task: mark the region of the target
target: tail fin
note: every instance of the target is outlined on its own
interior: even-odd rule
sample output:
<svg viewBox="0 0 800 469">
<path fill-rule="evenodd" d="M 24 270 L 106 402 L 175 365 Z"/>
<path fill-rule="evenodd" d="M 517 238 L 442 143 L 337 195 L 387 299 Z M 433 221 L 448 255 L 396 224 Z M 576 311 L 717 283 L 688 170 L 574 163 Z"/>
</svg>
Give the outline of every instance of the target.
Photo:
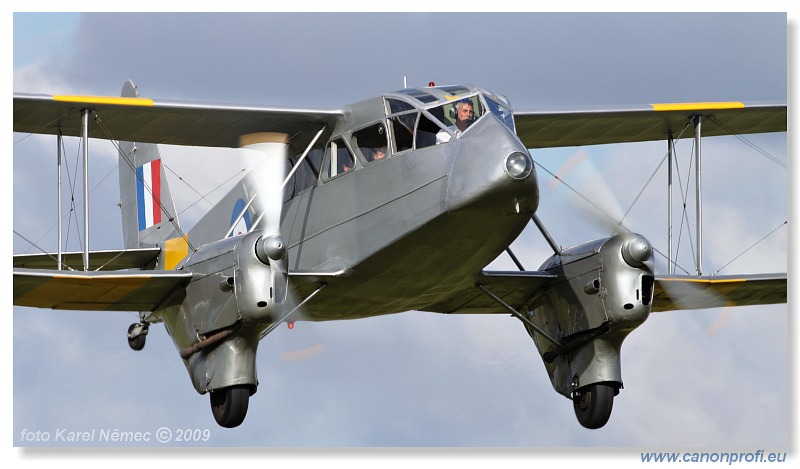
<svg viewBox="0 0 800 469">
<path fill-rule="evenodd" d="M 163 246 L 166 240 L 181 236 L 174 204 L 165 171 L 157 145 L 148 143 L 120 142 L 119 169 L 121 203 L 124 243 L 126 248 L 133 248 Z M 129 80 L 123 85 L 122 97 L 140 97 L 134 83 Z"/>
</svg>

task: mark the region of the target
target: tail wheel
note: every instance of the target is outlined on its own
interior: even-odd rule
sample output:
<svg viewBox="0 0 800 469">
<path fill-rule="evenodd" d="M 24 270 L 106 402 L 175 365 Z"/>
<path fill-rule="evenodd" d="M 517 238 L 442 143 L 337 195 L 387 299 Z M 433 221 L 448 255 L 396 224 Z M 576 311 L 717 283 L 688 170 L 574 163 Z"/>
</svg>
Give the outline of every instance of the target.
<svg viewBox="0 0 800 469">
<path fill-rule="evenodd" d="M 221 426 L 227 428 L 233 428 L 239 426 L 244 420 L 247 412 L 250 394 L 250 386 L 246 385 L 239 385 L 218 389 L 210 392 L 210 401 L 213 415 L 217 423 Z"/>
<path fill-rule="evenodd" d="M 617 390 L 615 384 L 602 382 L 586 386 L 576 391 L 573 396 L 573 405 L 576 417 L 582 426 L 591 429 L 597 429 L 603 427 L 609 419 L 612 411 L 613 404 L 613 400 Z"/>
</svg>

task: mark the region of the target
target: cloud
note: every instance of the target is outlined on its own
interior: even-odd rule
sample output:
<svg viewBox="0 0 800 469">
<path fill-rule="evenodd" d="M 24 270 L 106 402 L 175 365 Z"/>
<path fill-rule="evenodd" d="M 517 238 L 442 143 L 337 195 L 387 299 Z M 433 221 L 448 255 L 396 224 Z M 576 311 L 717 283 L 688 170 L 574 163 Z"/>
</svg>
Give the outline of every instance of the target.
<svg viewBox="0 0 800 469">
<path fill-rule="evenodd" d="M 124 334 L 135 315 L 14 309 L 14 442 L 19 445 L 21 429 L 90 428 L 153 431 L 159 427 L 212 429 L 211 446 L 518 446 L 538 448 L 589 447 L 776 447 L 788 442 L 786 306 L 739 308 L 712 337 L 705 334 L 720 314 L 718 310 L 656 314 L 626 340 L 622 353 L 624 385 L 607 428 L 590 433 L 576 425 L 569 400 L 554 392 L 533 344 L 517 320 L 507 317 L 449 316 L 413 313 L 361 320 L 298 325 L 295 331 L 280 328 L 259 346 L 259 386 L 243 426 L 221 431 L 212 421 L 207 396 L 196 395 L 166 330 L 154 325 L 143 352 L 128 351 Z M 116 94 L 123 80 L 134 77 L 146 96 L 181 100 L 333 107 L 399 87 L 404 74 L 414 83 L 473 81 L 508 94 L 517 109 L 556 104 L 621 104 L 672 100 L 785 98 L 785 53 L 771 46 L 785 47 L 785 17 L 702 16 L 694 17 L 515 15 L 462 16 L 440 15 L 99 15 L 82 18 L 83 34 L 71 49 L 70 60 L 41 62 L 14 69 L 14 91 L 80 94 Z M 745 157 L 734 164 L 715 155 L 738 155 L 725 144 L 721 150 L 706 149 L 707 258 L 711 269 L 761 235 L 762 229 L 786 216 L 786 173 L 748 166 L 758 158 Z M 41 168 L 53 168 L 53 138 L 14 146 L 14 229 L 39 235 L 54 218 L 54 189 Z M 665 143 L 588 148 L 593 164 L 627 207 L 666 151 Z M 167 164 L 203 193 L 240 169 L 216 150 L 187 154 L 164 147 Z M 570 246 L 601 235 L 543 188 L 540 215 L 559 244 Z M 628 221 L 658 246 L 665 245 L 665 179 L 663 166 Z M 97 188 L 92 248 L 121 246 L 115 174 Z M 785 229 L 739 262 L 736 268 L 779 270 L 787 240 Z M 513 248 L 528 269 L 535 269 L 552 253 L 534 227 L 528 227 Z M 280 352 L 299 343 L 324 343 L 325 353 L 301 362 L 281 362 Z M 477 27 L 470 48 L 454 48 L 450 25 L 464 18 Z M 100 177 L 116 162 L 115 150 L 92 142 L 93 173 Z M 534 158 L 557 169 L 576 149 L 535 151 Z M 696 28 L 716 46 L 696 48 L 700 58 L 690 60 L 685 51 Z M 744 46 L 730 20 L 764 31 Z M 197 194 L 173 179 L 178 206 L 189 206 Z M 678 27 L 668 33 L 642 26 L 644 18 Z M 208 207 L 199 204 L 185 215 L 189 223 Z M 504 254 L 494 268 L 515 269 Z M 696 65 L 690 81 L 681 66 Z M 771 145 L 785 155 L 785 139 Z M 513 48 L 514 59 L 499 53 Z"/>
</svg>

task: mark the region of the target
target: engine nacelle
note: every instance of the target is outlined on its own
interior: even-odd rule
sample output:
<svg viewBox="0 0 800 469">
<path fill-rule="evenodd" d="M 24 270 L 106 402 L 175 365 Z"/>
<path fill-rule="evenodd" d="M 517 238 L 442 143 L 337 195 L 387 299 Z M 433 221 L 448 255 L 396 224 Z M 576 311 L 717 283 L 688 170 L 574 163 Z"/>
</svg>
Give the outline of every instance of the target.
<svg viewBox="0 0 800 469">
<path fill-rule="evenodd" d="M 276 236 L 262 236 L 260 232 L 255 232 L 244 236 L 236 250 L 236 266 L 234 270 L 233 285 L 237 306 L 243 319 L 248 320 L 271 322 L 280 318 L 283 306 L 286 299 L 288 279 L 286 267 L 286 250 L 282 240 Z"/>
<path fill-rule="evenodd" d="M 277 236 L 265 236 L 258 230 L 245 235 L 226 239 L 205 245 L 192 254 L 179 268 L 190 267 L 194 276 L 175 311 L 164 315 L 164 319 L 176 345 L 184 359 L 196 390 L 201 393 L 230 386 L 245 385 L 255 387 L 257 383 L 255 363 L 255 355 L 261 331 L 271 323 L 283 317 L 288 277 L 286 273 L 287 258 L 283 241 Z"/>
<path fill-rule="evenodd" d="M 570 398 L 576 389 L 600 382 L 612 383 L 619 388 L 622 384 L 619 353 L 624 339 L 630 332 L 644 322 L 650 313 L 654 281 L 652 248 L 644 237 L 627 233 L 608 238 L 592 241 L 563 251 L 547 260 L 540 269 L 559 276 L 538 299 L 529 306 L 527 313 L 529 319 L 552 337 L 558 339 L 563 345 L 557 346 L 526 326 L 543 359 L 554 389 Z"/>
<path fill-rule="evenodd" d="M 242 236 L 229 238 L 205 245 L 192 254 L 181 267 L 190 267 L 194 277 L 186 289 L 186 297 L 181 306 L 181 315 L 185 318 L 184 339 L 179 340 L 181 348 L 185 341 L 193 342 L 200 336 L 230 327 L 239 321 L 263 323 L 267 324 L 280 318 L 286 298 L 287 282 L 286 266 L 288 261 L 282 241 L 277 237 L 267 237 L 257 230 Z M 277 260 L 269 258 L 269 254 L 281 257 Z"/>
</svg>

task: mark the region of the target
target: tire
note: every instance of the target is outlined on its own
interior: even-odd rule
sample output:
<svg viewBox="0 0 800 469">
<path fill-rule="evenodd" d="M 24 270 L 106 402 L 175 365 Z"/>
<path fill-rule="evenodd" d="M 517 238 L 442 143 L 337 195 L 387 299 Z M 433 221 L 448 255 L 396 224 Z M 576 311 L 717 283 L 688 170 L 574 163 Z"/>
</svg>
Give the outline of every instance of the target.
<svg viewBox="0 0 800 469">
<path fill-rule="evenodd" d="M 600 382 L 578 389 L 573 396 L 573 405 L 576 417 L 582 426 L 589 429 L 597 429 L 603 427 L 608 421 L 612 411 L 614 395 L 616 394 L 616 388 L 613 384 Z"/>
<path fill-rule="evenodd" d="M 250 386 L 246 385 L 239 385 L 218 389 L 210 392 L 210 401 L 213 415 L 217 423 L 221 426 L 227 428 L 233 428 L 238 426 L 244 421 L 248 408 L 250 393 Z"/>
<path fill-rule="evenodd" d="M 142 334 L 137 337 L 132 339 L 128 337 L 128 343 L 131 349 L 135 351 L 139 351 L 143 349 L 145 345 L 146 341 L 146 334 Z M 131 324 L 128 330 L 128 335 L 132 332 L 137 325 L 138 324 Z"/>
</svg>

